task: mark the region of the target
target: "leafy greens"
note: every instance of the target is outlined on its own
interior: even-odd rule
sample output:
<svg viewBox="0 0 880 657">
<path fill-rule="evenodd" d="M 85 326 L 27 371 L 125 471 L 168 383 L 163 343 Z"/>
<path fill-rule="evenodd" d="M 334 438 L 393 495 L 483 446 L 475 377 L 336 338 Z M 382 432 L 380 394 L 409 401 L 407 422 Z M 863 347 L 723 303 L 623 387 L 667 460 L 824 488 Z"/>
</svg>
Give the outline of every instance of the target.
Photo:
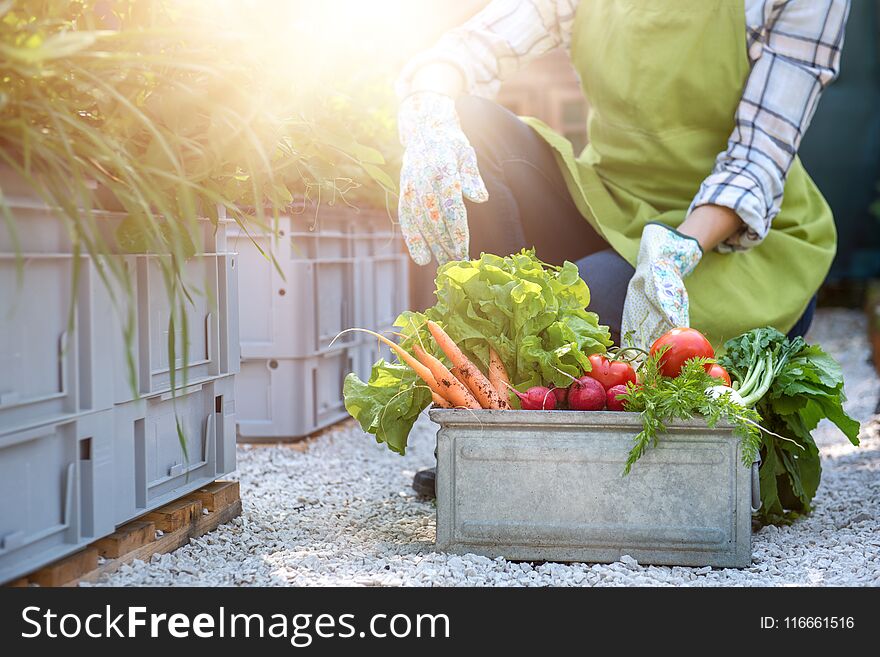
<svg viewBox="0 0 880 657">
<path fill-rule="evenodd" d="M 740 439 L 742 463 L 748 467 L 756 460 L 761 443 L 760 418 L 754 410 L 746 408 L 733 401 L 729 395 L 714 396 L 707 394 L 706 390 L 717 385 L 718 381 L 707 373 L 705 367 L 711 360 L 703 358 L 692 358 L 685 363 L 679 375 L 674 378 L 664 377 L 660 371 L 659 362 L 662 352 L 647 358 L 639 369 L 641 383 L 637 385 L 627 384 L 628 392 L 622 396 L 625 401 L 627 411 L 641 412 L 643 430 L 636 436 L 625 466 L 624 474 L 628 474 L 633 466 L 649 447 L 656 446 L 659 436 L 666 432 L 666 423 L 673 420 L 687 420 L 699 415 L 713 428 L 721 419 L 732 424 L 735 435 Z"/>
<path fill-rule="evenodd" d="M 762 418 L 762 425 L 783 438 L 764 433 L 761 451 L 762 460 L 760 479 L 762 506 L 759 517 L 766 523 L 786 522 L 810 510 L 810 504 L 819 486 L 821 471 L 819 452 L 810 432 L 826 417 L 843 431 L 852 444 L 858 445 L 859 423 L 845 413 L 842 404 L 845 398 L 842 372 L 837 362 L 817 345 L 807 345 L 801 337 L 790 340 L 771 327 L 752 330 L 725 343 L 726 354 L 718 360 L 741 384 L 748 379 L 756 364 L 770 355 L 781 365 L 774 367 L 774 377 L 754 407 Z"/>
<path fill-rule="evenodd" d="M 589 290 L 573 263 L 567 262 L 560 267 L 548 265 L 537 259 L 533 250 L 524 250 L 507 258 L 484 253 L 478 260 L 450 262 L 439 268 L 436 280 L 437 304 L 423 313 L 403 312 L 394 324 L 401 329 L 401 346 L 410 351 L 414 342 L 448 363 L 431 338 L 425 326 L 428 318 L 439 323 L 472 361 L 485 372 L 488 368 L 490 344 L 503 362 L 515 387 L 522 389 L 535 385 L 567 386 L 572 379 L 590 370 L 589 354 L 603 353 L 612 344 L 608 328 L 599 324 L 597 315 L 586 310 L 590 300 Z M 370 380 L 364 383 L 353 373 L 346 377 L 343 390 L 346 408 L 366 432 L 373 434 L 395 452 L 404 454 L 408 435 L 417 417 L 431 402 L 431 392 L 407 366 L 381 360 L 373 366 Z"/>
</svg>

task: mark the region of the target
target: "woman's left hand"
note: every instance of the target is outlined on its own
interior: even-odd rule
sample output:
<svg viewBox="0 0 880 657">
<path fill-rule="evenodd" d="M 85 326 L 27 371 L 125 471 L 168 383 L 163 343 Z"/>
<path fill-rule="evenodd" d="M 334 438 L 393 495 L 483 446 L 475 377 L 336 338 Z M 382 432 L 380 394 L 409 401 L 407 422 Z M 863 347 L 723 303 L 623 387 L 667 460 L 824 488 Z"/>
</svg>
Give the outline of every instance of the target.
<svg viewBox="0 0 880 657">
<path fill-rule="evenodd" d="M 624 306 L 621 336 L 630 335 L 635 345 L 646 349 L 659 337 L 672 328 L 689 326 L 689 301 L 684 280 L 697 266 L 705 250 L 710 250 L 742 228 L 743 223 L 734 211 L 723 206 L 704 205 L 694 209 L 677 230 L 658 223 L 648 224 L 643 231 L 636 271 L 629 284 Z"/>
<path fill-rule="evenodd" d="M 629 283 L 623 311 L 621 335 L 623 340 L 629 338 L 631 345 L 646 349 L 659 337 L 673 328 L 689 326 L 689 302 L 684 280 L 696 267 L 703 254 L 701 247 L 696 238 L 685 235 L 663 224 L 651 223 L 644 227 L 635 274 Z"/>
</svg>

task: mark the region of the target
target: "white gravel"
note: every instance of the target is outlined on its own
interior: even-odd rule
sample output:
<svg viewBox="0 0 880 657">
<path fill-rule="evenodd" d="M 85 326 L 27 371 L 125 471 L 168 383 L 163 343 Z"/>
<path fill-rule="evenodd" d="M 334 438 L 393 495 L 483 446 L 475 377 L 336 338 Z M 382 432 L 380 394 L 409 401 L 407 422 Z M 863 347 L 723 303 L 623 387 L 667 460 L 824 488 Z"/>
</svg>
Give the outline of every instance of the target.
<svg viewBox="0 0 880 657">
<path fill-rule="evenodd" d="M 458 556 L 433 551 L 435 523 L 433 503 L 417 500 L 409 485 L 416 470 L 433 464 L 433 425 L 424 418 L 416 425 L 407 457 L 397 457 L 349 422 L 313 441 L 306 446 L 239 446 L 238 459 L 244 510 L 240 518 L 170 554 L 156 555 L 150 563 L 136 562 L 103 579 L 99 584 L 117 586 L 224 585 L 352 585 L 375 586 L 417 585 L 542 586 L 636 585 L 687 586 L 880 585 L 880 422 L 875 414 L 880 383 L 869 363 L 863 316 L 851 311 L 821 310 L 809 339 L 820 343 L 841 361 L 846 375 L 849 411 L 863 422 L 862 447 L 854 447 L 832 426 L 821 425 L 815 437 L 821 448 L 824 472 L 813 515 L 784 528 L 766 527 L 753 537 L 753 565 L 746 570 L 641 566 L 628 556 L 608 565 L 509 562 L 472 555 Z"/>
</svg>

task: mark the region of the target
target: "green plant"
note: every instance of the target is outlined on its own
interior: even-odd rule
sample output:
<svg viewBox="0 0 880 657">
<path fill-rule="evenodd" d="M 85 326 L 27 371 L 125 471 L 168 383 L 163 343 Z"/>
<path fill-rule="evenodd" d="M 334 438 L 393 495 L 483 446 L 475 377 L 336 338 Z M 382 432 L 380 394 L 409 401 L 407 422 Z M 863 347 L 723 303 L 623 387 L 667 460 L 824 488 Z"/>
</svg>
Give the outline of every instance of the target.
<svg viewBox="0 0 880 657">
<path fill-rule="evenodd" d="M 182 334 L 180 344 L 168 341 L 169 362 L 174 363 L 187 342 L 186 306 L 193 293 L 180 275 L 183 262 L 193 255 L 200 223 L 205 217 L 217 226 L 220 207 L 246 230 L 271 225 L 279 210 L 292 201 L 297 188 L 335 190 L 340 165 L 359 167 L 362 176 L 394 191 L 378 152 L 359 143 L 337 123 L 327 120 L 321 109 L 338 93 L 332 86 L 296 88 L 267 73 L 267 58 L 274 56 L 254 34 L 221 21 L 203 4 L 160 0 L 46 0 L 26 2 L 0 1 L 0 73 L 4 81 L 0 97 L 0 161 L 17 173 L 54 209 L 70 235 L 75 255 L 135 252 L 156 254 L 171 307 L 169 335 Z M 133 294 L 131 276 L 118 258 L 101 258 L 99 272 L 109 286 L 114 280 L 124 296 Z M 9 232 L 15 240 L 16 222 L 0 191 L 0 209 Z M 108 234 L 105 211 L 120 211 L 125 218 Z M 312 53 L 303 52 L 299 61 L 287 62 L 287 67 L 308 67 Z M 133 315 L 129 313 L 125 332 L 130 343 L 133 336 Z M 129 363 L 130 384 L 135 387 L 133 362 Z"/>
</svg>

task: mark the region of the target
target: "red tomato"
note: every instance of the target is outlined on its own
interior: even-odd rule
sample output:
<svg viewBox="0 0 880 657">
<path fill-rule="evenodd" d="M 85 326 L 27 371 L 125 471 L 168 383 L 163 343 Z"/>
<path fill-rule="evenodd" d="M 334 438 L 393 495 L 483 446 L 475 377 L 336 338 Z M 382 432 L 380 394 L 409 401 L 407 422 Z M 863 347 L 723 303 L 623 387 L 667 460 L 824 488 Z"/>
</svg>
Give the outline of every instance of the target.
<svg viewBox="0 0 880 657">
<path fill-rule="evenodd" d="M 663 375 L 671 377 L 678 376 L 685 362 L 695 357 L 708 358 L 714 358 L 714 350 L 711 344 L 701 332 L 691 328 L 675 328 L 666 333 L 654 342 L 650 350 L 652 357 L 664 347 L 668 347 L 660 361 L 660 370 Z"/>
<path fill-rule="evenodd" d="M 707 370 L 707 373 L 711 376 L 720 380 L 727 386 L 731 386 L 731 378 L 729 374 L 723 367 L 716 363 L 710 366 Z"/>
<path fill-rule="evenodd" d="M 636 374 L 632 366 L 628 363 L 620 361 L 612 361 L 601 354 L 595 354 L 588 357 L 592 367 L 588 375 L 600 382 L 606 391 L 611 388 L 617 385 L 624 385 L 629 381 L 636 383 Z"/>
</svg>

